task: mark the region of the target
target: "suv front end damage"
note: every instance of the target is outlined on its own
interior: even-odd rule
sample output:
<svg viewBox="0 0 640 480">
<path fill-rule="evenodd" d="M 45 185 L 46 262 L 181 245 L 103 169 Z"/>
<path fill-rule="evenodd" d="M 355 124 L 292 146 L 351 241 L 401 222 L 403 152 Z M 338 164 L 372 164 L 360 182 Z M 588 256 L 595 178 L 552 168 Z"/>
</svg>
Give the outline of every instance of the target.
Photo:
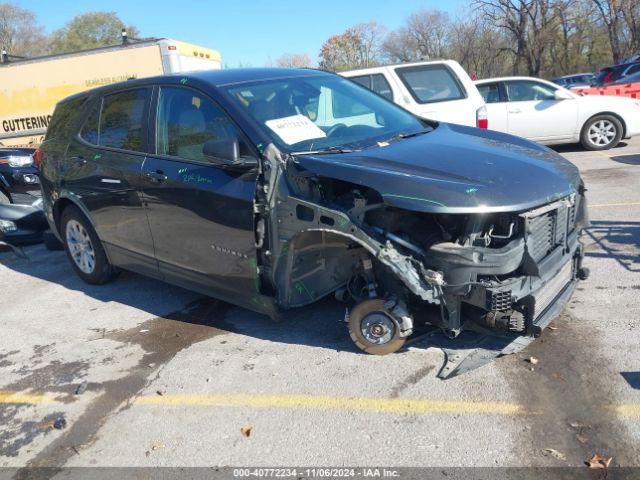
<svg viewBox="0 0 640 480">
<path fill-rule="evenodd" d="M 264 151 L 264 162 L 256 202 L 256 227 L 261 290 L 273 294 L 280 309 L 304 306 L 332 293 L 353 305 L 346 317 L 351 337 L 359 348 L 371 354 L 384 354 L 399 350 L 414 331 L 428 326 L 441 333 L 447 360 L 439 375 L 447 378 L 480 365 L 498 355 L 519 351 L 538 335 L 562 309 L 574 290 L 577 279 L 585 279 L 589 272 L 582 267 L 583 250 L 578 238 L 588 222 L 583 186 L 579 177 L 566 184 L 567 188 L 535 206 L 509 209 L 483 205 L 473 194 L 481 187 L 465 184 L 464 191 L 475 203 L 472 208 L 448 207 L 442 202 L 397 194 L 382 194 L 377 188 L 363 183 L 364 175 L 347 175 L 317 167 L 316 158 L 310 161 L 283 154 L 270 144 Z M 446 348 L 455 345 L 455 352 Z"/>
</svg>

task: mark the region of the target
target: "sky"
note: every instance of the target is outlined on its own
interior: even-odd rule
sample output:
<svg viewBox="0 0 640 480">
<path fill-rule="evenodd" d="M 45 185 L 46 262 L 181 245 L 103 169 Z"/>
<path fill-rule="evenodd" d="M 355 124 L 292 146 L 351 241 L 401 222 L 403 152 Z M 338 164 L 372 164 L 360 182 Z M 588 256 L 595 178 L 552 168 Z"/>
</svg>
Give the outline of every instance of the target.
<svg viewBox="0 0 640 480">
<path fill-rule="evenodd" d="M 216 49 L 221 53 L 224 65 L 232 67 L 243 66 L 263 67 L 285 53 L 307 53 L 315 63 L 322 44 L 329 36 L 340 33 L 350 26 L 363 22 L 376 21 L 391 30 L 400 26 L 414 10 L 437 8 L 455 13 L 471 4 L 470 0 L 276 0 L 271 1 L 249 0 L 153 0 L 12 0 L 17 4 L 34 12 L 48 33 L 62 26 L 74 16 L 89 11 L 115 11 L 125 24 L 132 24 L 139 28 L 141 37 L 166 37 L 193 43 Z"/>
</svg>

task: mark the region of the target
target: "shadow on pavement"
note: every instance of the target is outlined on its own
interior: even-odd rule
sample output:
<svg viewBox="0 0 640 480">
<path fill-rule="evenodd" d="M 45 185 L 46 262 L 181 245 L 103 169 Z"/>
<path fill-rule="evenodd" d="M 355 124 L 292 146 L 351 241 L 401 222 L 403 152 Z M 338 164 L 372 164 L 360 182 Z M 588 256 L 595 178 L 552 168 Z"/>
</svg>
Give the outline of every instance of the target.
<svg viewBox="0 0 640 480">
<path fill-rule="evenodd" d="M 588 257 L 599 258 L 613 258 L 625 269 L 632 272 L 640 272 L 640 256 L 637 249 L 640 248 L 640 222 L 628 221 L 592 221 L 590 228 L 586 230 L 586 234 L 591 238 L 600 249 L 600 251 L 594 251 L 587 249 L 585 253 Z"/>
<path fill-rule="evenodd" d="M 552 145 L 548 146 L 559 153 L 563 153 L 590 152 L 583 148 L 578 142 L 574 144 L 570 144 Z M 614 151 L 618 149 L 626 147 L 628 144 L 623 141 L 621 141 L 617 146 L 612 149 L 607 151 Z"/>
</svg>

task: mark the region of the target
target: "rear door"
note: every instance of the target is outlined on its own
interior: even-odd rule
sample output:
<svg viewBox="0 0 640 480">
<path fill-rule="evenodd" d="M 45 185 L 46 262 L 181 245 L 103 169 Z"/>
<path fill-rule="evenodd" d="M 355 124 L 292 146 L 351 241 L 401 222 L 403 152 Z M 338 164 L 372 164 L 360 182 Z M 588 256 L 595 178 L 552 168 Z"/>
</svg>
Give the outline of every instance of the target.
<svg viewBox="0 0 640 480">
<path fill-rule="evenodd" d="M 104 244 L 112 261 L 120 266 L 150 275 L 158 275 L 150 230 L 141 196 L 141 171 L 146 155 L 147 128 L 151 89 L 146 87 L 128 89 L 92 99 L 86 119 L 70 143 L 65 156 L 62 187 L 78 200 L 86 209 L 99 237 Z"/>
<path fill-rule="evenodd" d="M 555 88 L 547 84 L 533 80 L 508 80 L 504 83 L 508 100 L 508 133 L 538 141 L 551 141 L 572 138 L 577 129 L 578 105 L 575 99 L 556 100 L 554 94 Z"/>
<path fill-rule="evenodd" d="M 190 88 L 177 86 L 160 86 L 155 93 L 152 135 L 155 153 L 146 160 L 143 171 L 145 200 L 160 270 L 168 281 L 224 299 L 237 298 L 240 291 L 246 300 L 246 293 L 255 291 L 256 271 L 256 256 L 253 208 L 257 171 L 241 172 L 227 170 L 203 156 L 203 146 L 207 141 L 241 137 L 238 128 L 210 97 Z M 248 143 L 242 142 L 241 153 Z"/>
</svg>

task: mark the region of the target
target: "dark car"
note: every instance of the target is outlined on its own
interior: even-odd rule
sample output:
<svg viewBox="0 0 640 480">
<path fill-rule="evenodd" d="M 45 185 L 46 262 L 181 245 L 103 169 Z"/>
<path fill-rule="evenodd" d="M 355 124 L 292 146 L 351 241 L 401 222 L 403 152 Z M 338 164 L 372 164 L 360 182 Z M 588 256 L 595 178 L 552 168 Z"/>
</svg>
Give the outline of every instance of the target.
<svg viewBox="0 0 640 480">
<path fill-rule="evenodd" d="M 555 317 L 573 292 L 577 277 L 585 277 L 579 236 L 587 221 L 583 184 L 577 169 L 554 151 L 526 140 L 493 131 L 423 120 L 347 79 L 316 70 L 242 69 L 133 80 L 69 97 L 58 104 L 40 153 L 44 209 L 53 230 L 60 234 L 75 271 L 84 280 L 95 285 L 109 281 L 119 267 L 151 276 L 275 317 L 288 308 L 305 306 L 334 293 L 354 304 L 347 317 L 350 335 L 358 347 L 370 353 L 383 354 L 399 350 L 416 325 L 438 326 L 451 337 L 473 329 L 513 338 L 534 337 Z"/>
<path fill-rule="evenodd" d="M 567 75 L 550 80 L 554 83 L 560 86 L 570 89 L 570 88 L 587 87 L 591 85 L 595 79 L 595 75 L 591 73 L 583 73 L 579 74 Z"/>
<path fill-rule="evenodd" d="M 0 233 L 2 233 L 4 241 L 12 245 L 19 246 L 36 244 L 43 241 L 43 234 L 49 227 L 46 219 L 41 207 L 37 205 L 20 205 L 0 204 Z"/>
<path fill-rule="evenodd" d="M 592 86 L 599 87 L 605 86 L 624 79 L 626 77 L 635 73 L 640 72 L 640 62 L 629 62 L 604 68 L 597 73 L 594 80 L 592 82 Z"/>
<path fill-rule="evenodd" d="M 22 203 L 29 204 L 36 200 L 40 195 L 40 188 L 39 184 L 38 171 L 34 164 L 32 156 L 34 152 L 34 148 L 0 148 L 0 204 L 5 203 Z"/>
<path fill-rule="evenodd" d="M 610 85 L 620 85 L 632 83 L 640 83 L 640 71 L 637 71 L 637 72 L 626 76 L 622 78 L 611 83 Z"/>
</svg>

